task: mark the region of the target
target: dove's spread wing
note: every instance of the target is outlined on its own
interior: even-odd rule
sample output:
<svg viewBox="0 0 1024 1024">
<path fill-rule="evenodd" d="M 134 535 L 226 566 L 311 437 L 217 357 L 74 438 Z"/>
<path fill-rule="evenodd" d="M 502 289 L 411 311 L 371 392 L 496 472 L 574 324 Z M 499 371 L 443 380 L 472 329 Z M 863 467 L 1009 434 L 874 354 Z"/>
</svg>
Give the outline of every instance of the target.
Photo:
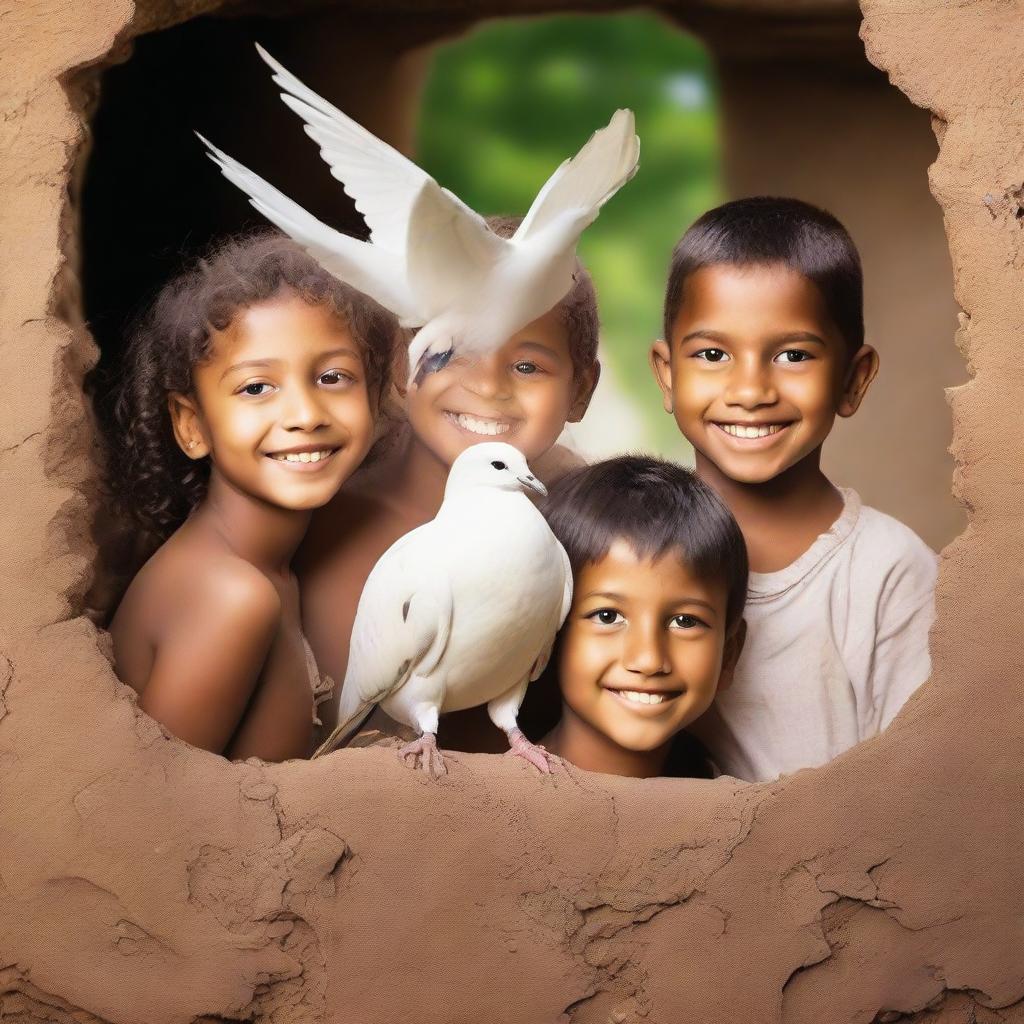
<svg viewBox="0 0 1024 1024">
<path fill-rule="evenodd" d="M 427 675 L 436 667 L 446 648 L 451 629 L 452 599 L 449 581 L 443 573 L 435 572 L 423 561 L 422 554 L 432 546 L 429 523 L 408 534 L 385 552 L 368 577 L 359 601 L 352 634 L 347 668 L 341 694 L 337 728 L 320 750 L 329 749 L 344 737 L 352 722 L 357 724 L 363 713 L 405 684 L 413 674 Z"/>
<path fill-rule="evenodd" d="M 309 88 L 257 44 L 258 53 L 274 72 L 273 80 L 283 90 L 282 99 L 306 123 L 306 132 L 320 147 L 321 155 L 365 219 L 374 243 L 394 253 L 404 253 L 412 208 L 421 189 L 434 179 L 392 147 L 368 131 Z M 455 197 L 450 197 L 455 204 L 462 205 Z"/>
<path fill-rule="evenodd" d="M 448 192 L 431 180 L 420 192 L 413 209 L 407 251 L 407 269 L 409 286 L 421 308 L 425 309 L 431 318 L 453 308 L 471 308 L 484 291 L 486 283 L 500 262 L 514 251 L 511 243 L 490 230 L 481 216 L 458 201 Z"/>
<path fill-rule="evenodd" d="M 416 326 L 426 322 L 406 284 L 404 260 L 382 249 L 344 234 L 324 224 L 259 176 L 223 152 L 199 134 L 211 158 L 221 169 L 225 177 L 249 196 L 251 204 L 269 220 L 304 247 L 328 272 L 366 294 L 401 318 L 404 326 Z"/>
<path fill-rule="evenodd" d="M 514 241 L 523 241 L 541 231 L 566 211 L 591 210 L 593 220 L 603 204 L 636 173 L 639 156 L 639 140 L 636 133 L 632 111 L 621 109 L 616 111 L 608 125 L 595 133 L 575 156 L 563 162 L 551 176 L 536 197 L 530 209 L 514 236 Z"/>
</svg>

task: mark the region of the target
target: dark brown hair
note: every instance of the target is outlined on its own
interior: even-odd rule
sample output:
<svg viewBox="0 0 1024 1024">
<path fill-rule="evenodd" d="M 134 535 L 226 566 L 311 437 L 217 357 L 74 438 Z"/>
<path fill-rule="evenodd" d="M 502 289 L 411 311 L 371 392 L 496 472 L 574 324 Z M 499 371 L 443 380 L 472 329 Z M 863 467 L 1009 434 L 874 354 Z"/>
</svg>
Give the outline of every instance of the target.
<svg viewBox="0 0 1024 1024">
<path fill-rule="evenodd" d="M 671 332 L 680 308 L 686 279 L 703 267 L 726 264 L 738 266 L 782 265 L 810 280 L 822 293 L 829 315 L 845 340 L 850 358 L 864 343 L 862 271 L 858 252 L 848 232 L 834 216 L 808 203 L 792 198 L 756 197 L 731 201 L 705 213 L 687 230 L 673 250 L 664 307 L 663 338 L 670 343 Z"/>
<path fill-rule="evenodd" d="M 163 287 L 151 308 L 133 325 L 115 394 L 113 434 L 108 462 L 109 484 L 125 510 L 150 534 L 162 539 L 175 529 L 205 494 L 209 476 L 209 459 L 191 461 L 180 449 L 173 433 L 168 406 L 169 392 L 189 393 L 193 386 L 193 368 L 209 356 L 212 332 L 225 330 L 239 312 L 288 290 L 312 305 L 324 305 L 346 325 L 361 350 L 371 401 L 377 405 L 389 381 L 392 345 L 398 328 L 396 319 L 370 299 L 328 273 L 296 243 L 276 231 L 266 230 L 221 242 Z"/>
<path fill-rule="evenodd" d="M 597 360 L 598 343 L 600 326 L 596 293 L 591 277 L 578 258 L 575 266 L 573 286 L 556 307 L 566 328 L 570 354 L 573 363 L 575 379 L 579 380 L 585 372 L 591 368 Z M 487 225 L 496 234 L 504 238 L 511 238 L 522 222 L 522 216 L 494 215 L 486 218 Z"/>
<path fill-rule="evenodd" d="M 748 578 L 748 559 L 744 538 L 731 512 L 713 490 L 690 471 L 672 463 L 648 456 L 623 456 L 571 471 L 553 485 L 543 508 L 550 527 L 567 552 L 575 576 L 586 565 L 603 559 L 617 539 L 625 540 L 639 557 L 654 559 L 675 551 L 698 578 L 723 580 L 727 588 L 726 632 L 734 628 L 743 616 Z"/>
</svg>

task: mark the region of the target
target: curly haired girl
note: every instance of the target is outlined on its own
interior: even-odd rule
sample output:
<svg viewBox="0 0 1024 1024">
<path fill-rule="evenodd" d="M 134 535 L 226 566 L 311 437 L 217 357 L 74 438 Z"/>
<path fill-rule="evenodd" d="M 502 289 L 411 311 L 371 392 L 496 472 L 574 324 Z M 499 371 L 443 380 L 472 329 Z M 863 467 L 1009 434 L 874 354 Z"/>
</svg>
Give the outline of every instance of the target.
<svg viewBox="0 0 1024 1024">
<path fill-rule="evenodd" d="M 165 541 L 134 578 L 111 623 L 116 673 L 139 693 L 139 706 L 174 734 L 192 744 L 239 760 L 253 756 L 273 761 L 309 755 L 313 737 L 313 692 L 318 678 L 301 630 L 298 589 L 289 564 L 314 509 L 326 503 L 363 460 L 374 438 L 375 419 L 387 385 L 396 320 L 369 299 L 333 278 L 291 241 L 277 234 L 264 233 L 227 242 L 166 286 L 131 338 L 115 408 L 118 431 L 111 458 L 112 479 L 140 525 Z"/>
</svg>

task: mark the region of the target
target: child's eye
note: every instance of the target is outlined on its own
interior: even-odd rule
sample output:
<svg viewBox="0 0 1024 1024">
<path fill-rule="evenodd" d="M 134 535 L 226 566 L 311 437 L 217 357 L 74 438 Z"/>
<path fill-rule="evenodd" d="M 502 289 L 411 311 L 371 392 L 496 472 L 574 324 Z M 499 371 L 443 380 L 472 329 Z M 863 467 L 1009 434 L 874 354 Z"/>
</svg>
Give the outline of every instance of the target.
<svg viewBox="0 0 1024 1024">
<path fill-rule="evenodd" d="M 319 383 L 329 386 L 343 385 L 354 382 L 355 378 L 349 373 L 338 369 L 332 369 L 321 374 L 318 379 Z"/>
<path fill-rule="evenodd" d="M 787 363 L 797 363 L 809 360 L 813 358 L 811 354 L 802 350 L 786 350 L 775 357 L 777 361 Z"/>
<path fill-rule="evenodd" d="M 706 625 L 702 620 L 691 614 L 680 614 L 672 617 L 670 621 L 672 627 L 679 629 L 691 629 Z"/>
<path fill-rule="evenodd" d="M 541 371 L 537 364 L 529 361 L 520 361 L 513 365 L 516 372 L 526 375 L 531 375 Z"/>
<path fill-rule="evenodd" d="M 587 618 L 598 622 L 604 625 L 613 625 L 625 621 L 622 615 L 613 609 L 604 608 L 596 610 L 587 615 Z"/>
<path fill-rule="evenodd" d="M 265 382 L 253 382 L 243 386 L 239 393 L 248 395 L 254 397 L 258 397 L 266 394 L 272 389 L 272 385 Z"/>
<path fill-rule="evenodd" d="M 722 362 L 729 358 L 725 351 L 715 348 L 706 348 L 694 353 L 693 357 L 699 359 L 714 363 Z"/>
</svg>

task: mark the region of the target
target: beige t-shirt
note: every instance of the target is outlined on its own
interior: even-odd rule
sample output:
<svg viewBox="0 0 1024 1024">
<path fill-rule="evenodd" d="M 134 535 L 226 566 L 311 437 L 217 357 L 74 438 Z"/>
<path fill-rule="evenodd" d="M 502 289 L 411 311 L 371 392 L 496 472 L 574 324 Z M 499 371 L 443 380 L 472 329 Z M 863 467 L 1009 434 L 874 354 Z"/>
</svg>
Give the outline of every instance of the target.
<svg viewBox="0 0 1024 1024">
<path fill-rule="evenodd" d="M 732 685 L 720 693 L 711 709 L 689 729 L 705 743 L 721 772 L 749 781 L 767 781 L 800 768 L 823 764 L 858 742 L 885 729 L 912 692 L 930 676 L 928 633 L 934 617 L 933 595 L 937 571 L 937 556 L 912 530 L 891 517 L 862 504 L 855 491 L 843 488 L 844 510 L 828 532 L 821 535 L 804 554 L 782 571 L 751 574 L 745 616 L 749 630 Z"/>
</svg>

